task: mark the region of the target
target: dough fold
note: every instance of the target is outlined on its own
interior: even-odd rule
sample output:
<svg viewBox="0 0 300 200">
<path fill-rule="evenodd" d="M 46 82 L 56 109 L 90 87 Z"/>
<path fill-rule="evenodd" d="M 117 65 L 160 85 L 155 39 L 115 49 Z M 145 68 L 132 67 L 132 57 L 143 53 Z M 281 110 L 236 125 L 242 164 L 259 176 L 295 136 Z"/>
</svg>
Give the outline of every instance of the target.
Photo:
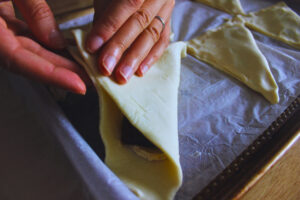
<svg viewBox="0 0 300 200">
<path fill-rule="evenodd" d="M 200 36 L 188 41 L 188 53 L 198 59 L 210 64 L 214 67 L 232 76 L 241 81 L 249 87 L 263 95 L 268 100 L 272 103 L 278 103 L 279 99 L 278 92 L 278 87 L 273 77 L 266 59 L 257 46 L 251 32 L 246 28 L 241 20 L 234 21 L 229 21 L 215 29 L 207 32 Z"/>
<path fill-rule="evenodd" d="M 141 78 L 134 76 L 126 85 L 120 85 L 114 82 L 111 78 L 99 75 L 96 69 L 96 58 L 84 50 L 84 43 L 86 32 L 79 29 L 73 31 L 79 49 L 71 48 L 71 53 L 85 68 L 93 82 L 99 94 L 100 112 L 100 131 L 105 147 L 106 153 L 105 162 L 108 166 L 140 199 L 155 200 L 173 199 L 182 181 L 182 174 L 179 159 L 179 151 L 177 121 L 177 100 L 180 77 L 180 69 L 181 57 L 186 55 L 186 45 L 183 41 L 171 44 L 160 59 L 154 64 L 145 77 Z M 127 145 L 122 144 L 121 139 L 121 124 L 124 117 L 135 127 L 151 142 L 165 154 L 166 159 L 151 161 L 140 156 L 136 153 Z"/>
<path fill-rule="evenodd" d="M 227 12 L 227 13 L 235 15 L 236 14 L 244 14 L 244 13 L 243 9 L 239 0 L 194 0 L 196 1 L 207 5 L 223 11 Z"/>
<path fill-rule="evenodd" d="M 252 12 L 247 15 L 242 17 L 245 21 L 246 26 L 254 30 L 262 33 L 277 40 L 281 41 L 290 45 L 296 48 L 300 49 L 300 17 L 283 2 L 280 2 L 272 6 L 261 10 L 257 12 Z"/>
</svg>

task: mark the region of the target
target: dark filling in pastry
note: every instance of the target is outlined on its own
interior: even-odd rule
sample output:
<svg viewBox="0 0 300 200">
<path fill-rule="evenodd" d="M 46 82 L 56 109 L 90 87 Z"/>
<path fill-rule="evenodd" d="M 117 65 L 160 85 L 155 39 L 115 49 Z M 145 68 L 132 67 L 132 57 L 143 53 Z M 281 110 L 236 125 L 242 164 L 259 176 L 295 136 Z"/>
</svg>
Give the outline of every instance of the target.
<svg viewBox="0 0 300 200">
<path fill-rule="evenodd" d="M 157 149 L 157 147 L 151 142 L 137 129 L 132 125 L 126 117 L 124 117 L 122 123 L 122 133 L 121 140 L 123 144 L 130 145 L 134 145 L 144 147 Z"/>
</svg>

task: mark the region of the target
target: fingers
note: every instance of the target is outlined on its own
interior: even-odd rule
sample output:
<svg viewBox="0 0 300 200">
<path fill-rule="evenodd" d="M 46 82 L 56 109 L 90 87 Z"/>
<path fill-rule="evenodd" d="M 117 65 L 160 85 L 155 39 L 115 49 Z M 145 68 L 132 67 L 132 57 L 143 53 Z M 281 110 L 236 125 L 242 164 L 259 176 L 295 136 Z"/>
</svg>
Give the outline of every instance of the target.
<svg viewBox="0 0 300 200">
<path fill-rule="evenodd" d="M 85 84 L 83 82 L 77 74 L 65 68 L 56 66 L 46 60 L 23 48 L 17 48 L 14 52 L 12 63 L 16 68 L 13 70 L 19 73 L 31 78 L 48 84 L 60 87 L 69 91 L 80 94 L 85 94 L 86 90 Z"/>
<path fill-rule="evenodd" d="M 163 28 L 162 22 L 158 18 L 154 18 L 149 26 L 143 31 L 126 52 L 126 53 L 121 59 L 119 63 L 115 72 L 116 81 L 122 84 L 126 83 L 132 76 L 136 71 L 142 62 L 150 52 L 153 47 L 161 38 L 163 40 L 157 45 L 161 45 L 161 46 L 154 48 L 152 53 L 149 55 L 157 55 L 161 53 L 155 51 L 164 49 L 168 42 L 168 38 L 170 33 L 170 28 L 169 24 L 165 27 L 166 29 L 161 32 Z M 170 16 L 171 11 L 173 7 L 167 4 L 159 11 L 158 15 L 168 23 Z M 145 70 L 141 73 L 144 74 Z"/>
<path fill-rule="evenodd" d="M 115 77 L 117 82 L 122 83 L 126 83 L 136 71 L 136 74 L 141 76 L 147 71 L 146 68 L 153 64 L 162 54 L 168 43 L 169 39 L 170 27 L 166 26 L 165 30 L 162 32 L 163 27 L 165 22 L 167 24 L 170 18 L 175 2 L 174 0 L 140 0 L 141 4 L 135 4 L 136 6 L 132 6 L 133 1 L 127 0 L 123 0 L 121 4 L 120 1 L 113 1 L 106 4 L 95 3 L 95 16 L 94 26 L 87 39 L 86 44 L 87 50 L 93 53 L 101 48 L 98 54 L 98 65 L 100 72 L 104 75 L 109 76 L 114 72 Z M 129 10 L 128 7 L 124 10 L 122 4 L 126 3 L 131 6 Z M 155 16 L 160 16 L 163 20 L 162 22 Z M 142 63 L 143 59 L 147 60 Z"/>
<path fill-rule="evenodd" d="M 10 1 L 6 1 L 8 2 L 1 2 L 0 5 L 0 15 L 7 23 L 8 28 L 16 33 L 21 34 L 25 33 L 27 31 L 27 27 L 25 23 L 15 17 L 15 13 L 12 2 Z"/>
<path fill-rule="evenodd" d="M 30 29 L 33 33 L 36 38 L 47 46 L 58 49 L 63 48 L 65 44 L 62 35 L 59 31 L 52 12 L 45 0 L 15 0 L 14 2 L 20 11 L 28 25 Z"/>
<path fill-rule="evenodd" d="M 20 45 L 18 41 L 16 39 L 13 32 L 8 29 L 6 21 L 4 19 L 0 17 L 0 55 L 2 60 L 9 60 L 13 54 L 14 49 L 18 48 Z"/>
<path fill-rule="evenodd" d="M 5 20 L 0 17 L 0 26 L 3 28 L 7 28 L 7 25 L 5 21 L 3 21 Z"/>
<path fill-rule="evenodd" d="M 99 68 L 103 75 L 107 75 L 111 74 L 115 66 L 119 61 L 119 60 L 123 54 L 134 41 L 145 29 L 153 20 L 153 19 L 162 6 L 162 2 L 155 0 L 149 0 L 144 3 L 140 9 L 130 17 L 120 29 L 101 50 L 99 57 Z"/>
<path fill-rule="evenodd" d="M 0 1 L 0 16 L 2 17 L 11 16 L 11 17 L 15 16 L 13 6 L 11 1 L 3 2 Z"/>
<path fill-rule="evenodd" d="M 79 66 L 75 63 L 67 59 L 52 52 L 45 49 L 41 46 L 30 39 L 25 37 L 17 37 L 19 42 L 21 43 L 22 47 L 41 57 L 49 62 L 51 62 L 53 65 L 63 67 L 76 73 L 84 80 L 88 79 L 88 77 L 84 70 Z"/>
<path fill-rule="evenodd" d="M 145 0 L 115 0 L 113 1 L 107 1 L 106 7 L 103 11 L 103 5 L 100 6 L 100 9 L 96 4 L 95 9 L 96 16 L 95 14 L 94 24 L 93 28 L 90 33 L 86 43 L 87 50 L 93 53 L 99 49 L 108 39 L 110 39 L 127 20 L 127 19 L 141 7 L 144 1 Z"/>
<path fill-rule="evenodd" d="M 0 61 L 4 62 L 6 68 L 11 71 L 19 73 L 26 76 L 40 81 L 48 84 L 55 85 L 76 93 L 84 94 L 86 90 L 85 85 L 79 76 L 74 72 L 67 68 L 74 69 L 70 64 L 65 68 L 58 64 L 65 64 L 66 61 L 62 61 L 54 56 L 52 54 L 52 58 L 54 58 L 54 64 L 43 58 L 40 56 L 50 56 L 50 54 L 47 54 L 43 51 L 36 51 L 37 54 L 34 53 L 37 44 L 33 41 L 28 39 L 24 42 L 20 42 L 13 32 L 6 28 L 5 24 L 2 24 L 2 18 L 0 18 Z M 25 48 L 21 45 L 25 44 Z M 29 41 L 31 41 L 31 46 Z M 23 43 L 29 42 L 27 44 Z"/>
<path fill-rule="evenodd" d="M 6 1 L 8 2 L 1 2 L 0 7 L 0 16 L 4 18 L 7 23 L 8 28 L 14 32 L 16 34 L 26 34 L 24 33 L 28 32 L 28 28 L 26 24 L 22 21 L 16 18 L 12 2 L 10 1 Z"/>
<path fill-rule="evenodd" d="M 166 30 L 164 30 L 164 31 L 158 42 L 156 43 L 147 56 L 142 62 L 138 68 L 137 72 L 135 73 L 139 76 L 143 76 L 151 67 L 163 54 L 169 43 L 171 31 L 170 24 L 170 20 L 166 25 Z"/>
</svg>

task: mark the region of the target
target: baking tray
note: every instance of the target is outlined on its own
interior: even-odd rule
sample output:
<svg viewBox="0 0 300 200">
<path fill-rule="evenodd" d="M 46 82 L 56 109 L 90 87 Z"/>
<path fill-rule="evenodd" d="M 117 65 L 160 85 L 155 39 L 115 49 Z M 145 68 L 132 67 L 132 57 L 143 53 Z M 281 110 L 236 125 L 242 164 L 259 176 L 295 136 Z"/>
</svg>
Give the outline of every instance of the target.
<svg viewBox="0 0 300 200">
<path fill-rule="evenodd" d="M 271 125 L 228 166 L 204 188 L 193 199 L 219 199 L 231 199 L 234 197 L 237 199 L 250 189 L 276 162 L 285 152 L 290 146 L 290 145 L 300 133 L 300 97 L 298 97 Z M 98 110 L 98 103 L 97 94 L 94 89 L 89 89 L 85 97 L 81 96 L 70 94 L 63 100 L 59 100 L 57 101 L 69 120 L 101 159 L 103 160 L 105 153 L 103 144 L 99 135 L 98 126 L 99 119 Z"/>
<path fill-rule="evenodd" d="M 299 134 L 300 122 L 299 124 L 300 114 L 300 101 L 298 96 L 275 121 L 252 143 L 238 156 L 231 163 L 194 197 L 196 199 L 222 199 L 239 198 L 254 184 L 258 181 L 260 177 L 264 175 L 267 170 L 282 156 L 294 139 Z M 69 94 L 61 100 L 57 101 L 68 118 L 74 126 L 96 153 L 99 157 L 103 160 L 105 154 L 104 149 L 98 130 L 98 124 L 99 120 L 98 111 L 98 102 L 96 90 L 89 88 L 85 97 Z M 89 11 L 85 10 L 80 11 L 79 14 L 85 15 L 91 13 L 91 8 Z M 66 17 L 57 17 L 63 21 Z"/>
</svg>

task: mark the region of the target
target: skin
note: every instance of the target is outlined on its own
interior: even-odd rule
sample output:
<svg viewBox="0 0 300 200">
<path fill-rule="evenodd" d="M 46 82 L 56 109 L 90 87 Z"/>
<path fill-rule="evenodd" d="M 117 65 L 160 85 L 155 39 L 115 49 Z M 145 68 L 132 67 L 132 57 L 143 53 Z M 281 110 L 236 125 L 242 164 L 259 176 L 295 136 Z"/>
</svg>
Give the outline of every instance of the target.
<svg viewBox="0 0 300 200">
<path fill-rule="evenodd" d="M 78 94 L 85 94 L 86 90 L 85 84 L 83 80 L 88 80 L 84 71 L 75 63 L 46 49 L 34 40 L 32 39 L 33 37 L 38 38 L 39 41 L 46 46 L 56 48 L 61 48 L 65 45 L 62 36 L 58 34 L 54 34 L 58 39 L 51 38 L 51 33 L 53 36 L 53 32 L 59 33 L 53 17 L 52 13 L 46 3 L 41 6 L 47 6 L 40 11 L 37 11 L 37 4 L 46 2 L 39 1 L 21 0 L 13 2 L 20 6 L 24 6 L 22 12 L 28 11 L 24 14 L 25 22 L 16 19 L 13 6 L 10 1 L 0 2 L 0 66 L 2 66 L 8 70 L 25 76 L 35 80 L 43 82 L 47 84 L 57 86 Z M 43 17 L 38 13 L 44 11 Z M 31 32 L 30 28 L 31 26 L 35 31 Z M 35 20 L 28 20 L 31 18 Z"/>
<path fill-rule="evenodd" d="M 143 76 L 148 71 L 151 66 L 163 53 L 169 42 L 170 28 L 170 18 L 174 5 L 174 0 L 95 0 L 94 4 L 95 8 L 94 26 L 87 39 L 86 48 L 92 53 L 98 53 L 98 67 L 100 72 L 106 76 L 110 76 L 114 75 L 115 80 L 121 84 L 128 82 L 135 72 L 136 75 Z M 90 81 L 84 71 L 75 63 L 61 56 L 54 53 L 48 49 L 63 49 L 66 43 L 58 29 L 52 12 L 45 0 L 13 0 L 14 4 L 23 16 L 24 21 L 18 20 L 15 16 L 13 5 L 10 1 L 0 0 L 0 57 L 1 65 L 10 71 L 15 72 L 50 85 L 54 85 L 79 94 L 84 94 L 86 90 L 85 82 Z M 162 23 L 155 16 L 161 16 L 166 25 L 164 29 Z"/>
<path fill-rule="evenodd" d="M 121 84 L 125 83 L 131 78 L 134 73 L 142 77 L 157 59 L 163 54 L 164 49 L 168 46 L 170 31 L 170 18 L 175 2 L 171 0 L 96 0 L 94 2 L 95 12 L 94 25 L 86 43 L 87 50 L 93 53 L 98 52 L 99 55 L 98 64 L 99 69 L 102 74 L 108 76 L 114 74 L 117 82 Z M 161 22 L 155 18 L 156 15 L 160 16 L 166 24 L 164 30 Z"/>
</svg>

